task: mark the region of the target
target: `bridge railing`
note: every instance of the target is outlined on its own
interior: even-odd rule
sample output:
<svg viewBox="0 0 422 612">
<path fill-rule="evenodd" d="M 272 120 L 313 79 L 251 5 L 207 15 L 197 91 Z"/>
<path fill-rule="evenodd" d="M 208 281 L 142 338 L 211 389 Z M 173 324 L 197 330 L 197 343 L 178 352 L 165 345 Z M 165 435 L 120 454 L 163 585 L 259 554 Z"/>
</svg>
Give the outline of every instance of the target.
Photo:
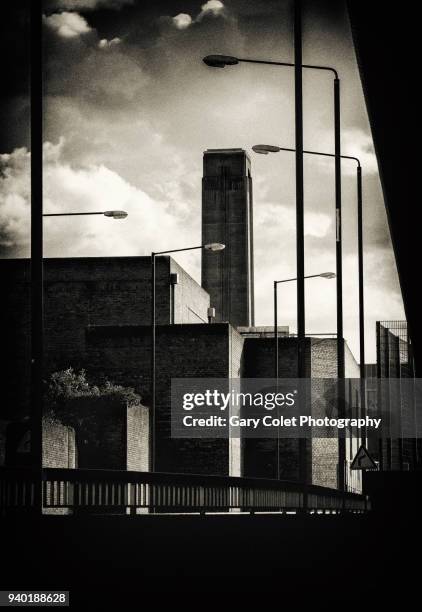
<svg viewBox="0 0 422 612">
<path fill-rule="evenodd" d="M 369 508 L 369 501 L 365 496 L 313 485 L 306 485 L 296 482 L 252 478 L 213 476 L 190 474 L 138 472 L 132 471 L 45 468 L 42 472 L 42 487 L 43 507 L 47 513 L 111 513 L 115 514 L 138 513 L 151 511 L 169 513 L 234 511 L 261 512 L 267 511 L 304 512 L 366 512 Z M 39 473 L 26 469 L 0 468 L 0 506 L 4 509 L 29 509 L 34 505 L 35 487 L 40 486 Z"/>
</svg>

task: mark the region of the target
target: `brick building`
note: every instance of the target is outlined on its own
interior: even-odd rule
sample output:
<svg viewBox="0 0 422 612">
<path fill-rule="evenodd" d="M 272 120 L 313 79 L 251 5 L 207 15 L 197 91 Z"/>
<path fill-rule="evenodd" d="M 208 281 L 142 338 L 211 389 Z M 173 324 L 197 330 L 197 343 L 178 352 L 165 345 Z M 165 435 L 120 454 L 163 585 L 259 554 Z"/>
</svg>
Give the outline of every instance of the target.
<svg viewBox="0 0 422 612">
<path fill-rule="evenodd" d="M 207 474 L 240 475 L 273 477 L 277 461 L 275 440 L 191 440 L 170 438 L 170 378 L 269 378 L 273 377 L 274 341 L 267 328 L 241 326 L 237 329 L 228 323 L 206 324 L 210 296 L 169 257 L 158 257 L 157 264 L 156 438 L 156 469 L 160 471 L 193 472 Z M 46 374 L 69 367 L 86 369 L 90 377 L 98 384 L 107 379 L 114 383 L 136 388 L 146 406 L 150 405 L 150 259 L 146 257 L 117 258 L 46 259 L 45 304 Z M 3 318 L 9 321 L 6 331 L 10 348 L 9 358 L 3 373 L 7 401 L 3 407 L 3 419 L 28 414 L 29 352 L 29 262 L 24 260 L 0 261 L 0 267 L 8 285 L 8 301 L 2 302 Z M 338 454 L 337 439 L 315 439 L 307 443 L 307 463 L 308 481 L 336 487 Z M 306 359 L 308 375 L 317 378 L 336 377 L 336 344 L 334 340 L 308 338 Z M 288 338 L 288 328 L 281 328 L 279 340 L 279 377 L 297 377 L 297 347 L 295 338 Z M 284 440 L 280 446 L 281 478 L 297 479 L 299 462 L 298 440 Z M 96 411 L 103 430 L 113 421 L 114 433 L 129 423 L 129 416 L 107 415 Z M 347 348 L 346 353 L 346 376 L 358 376 L 358 368 Z M 116 469 L 138 469 L 146 464 L 137 462 L 135 468 L 122 461 L 112 463 Z M 114 448 L 110 437 L 106 447 Z M 122 436 L 128 447 L 131 441 Z"/>
<path fill-rule="evenodd" d="M 254 273 L 253 250 L 253 211 L 251 166 L 249 157 L 243 149 L 211 149 L 204 152 L 203 163 L 202 204 L 202 244 L 218 242 L 225 244 L 225 249 L 216 256 L 211 253 L 204 252 L 202 259 L 202 285 L 210 295 L 212 306 L 216 308 L 216 321 L 221 322 L 229 322 L 234 326 L 247 326 L 254 325 Z"/>
<path fill-rule="evenodd" d="M 223 242 L 226 249 L 216 253 L 202 252 L 202 287 L 195 282 L 170 256 L 158 256 L 156 262 L 156 470 L 273 477 L 277 462 L 275 440 L 183 440 L 170 438 L 170 390 L 172 378 L 272 378 L 274 373 L 274 342 L 271 329 L 255 326 L 254 311 L 253 207 L 250 158 L 243 149 L 208 149 L 203 156 L 202 205 L 202 243 Z M 145 406 L 151 406 L 151 262 L 149 257 L 110 257 L 48 259 L 44 260 L 44 316 L 45 332 L 44 363 L 45 375 L 71 367 L 76 370 L 84 368 L 96 384 L 108 379 L 115 384 L 132 387 L 139 393 Z M 0 270 L 7 298 L 0 305 L 7 356 L 1 373 L 4 398 L 0 414 L 0 423 L 26 416 L 29 412 L 30 338 L 30 262 L 26 260 L 2 260 Z M 131 414 L 128 408 L 111 406 L 99 411 L 93 403 L 92 414 L 107 448 L 102 450 L 99 440 L 90 440 L 86 449 L 81 446 L 81 431 L 76 431 L 76 443 L 88 463 L 119 469 L 147 469 L 144 457 L 136 456 L 137 448 L 148 446 L 144 437 L 146 413 Z M 337 439 L 306 441 L 307 479 L 318 484 L 337 486 L 338 454 Z M 306 347 L 307 376 L 315 378 L 337 378 L 335 340 L 307 338 Z M 288 328 L 279 328 L 279 377 L 297 378 L 297 340 L 288 337 Z M 299 440 L 283 440 L 279 452 L 282 478 L 298 479 Z M 346 349 L 346 376 L 358 376 L 358 369 L 350 353 Z M 216 311 L 215 324 L 208 324 L 208 310 L 211 305 Z M 122 449 L 122 440 L 126 446 L 126 455 Z"/>
<path fill-rule="evenodd" d="M 277 443 L 276 439 L 214 439 L 174 439 L 170 437 L 171 378 L 272 378 L 274 367 L 274 340 L 267 337 L 252 337 L 246 332 L 244 336 L 228 324 L 157 326 L 156 347 L 156 409 L 157 413 L 156 444 L 156 470 L 161 471 L 173 471 L 275 478 L 277 462 Z M 150 381 L 150 327 L 102 326 L 87 329 L 87 343 L 90 367 L 98 380 L 108 377 L 118 384 L 135 387 L 136 391 L 144 396 L 148 394 Z M 338 440 L 333 438 L 314 438 L 307 442 L 307 478 L 309 482 L 325 486 L 336 487 L 338 482 Z M 329 338 L 322 339 L 308 338 L 305 351 L 307 375 L 315 379 L 336 378 L 336 340 Z M 280 440 L 279 448 L 281 471 L 281 478 L 295 480 L 299 478 L 299 443 L 297 439 Z M 297 342 L 296 338 L 280 337 L 279 342 L 279 378 L 297 378 Z M 359 368 L 346 344 L 345 351 L 347 377 L 359 378 Z M 359 445 L 359 440 L 348 437 L 346 441 L 347 462 L 344 469 L 349 470 L 351 461 Z M 349 404 L 357 402 L 354 389 L 346 388 Z M 355 473 L 354 488 L 359 489 L 360 482 Z"/>
<path fill-rule="evenodd" d="M 337 487 L 338 479 L 338 440 L 333 438 L 314 438 L 306 441 L 306 476 L 308 481 L 322 486 Z M 318 379 L 337 379 L 337 350 L 336 339 L 328 338 L 306 338 L 305 351 L 305 376 L 314 379 L 312 389 L 317 391 L 319 383 Z M 277 475 L 277 439 L 249 439 L 244 441 L 245 447 L 245 475 L 250 476 L 273 478 Z M 245 378 L 271 378 L 274 374 L 274 338 L 250 338 L 245 338 L 244 361 L 245 367 L 244 374 Z M 282 479 L 298 480 L 299 476 L 299 441 L 295 439 L 284 439 L 279 442 L 280 462 L 280 475 Z M 278 373 L 280 378 L 297 378 L 297 338 L 280 337 L 279 341 L 279 368 Z M 345 342 L 345 374 L 347 378 L 359 378 L 359 367 Z M 347 462 L 345 468 L 350 473 L 350 463 L 359 445 L 359 441 L 349 437 L 346 441 Z M 353 389 L 346 388 L 346 398 L 351 405 L 357 401 Z M 361 482 L 356 482 L 355 487 L 359 488 Z"/>
<path fill-rule="evenodd" d="M 200 440 L 174 439 L 170 437 L 170 395 L 172 378 L 237 378 L 242 372 L 242 349 L 243 339 L 229 324 L 202 324 L 196 325 L 176 324 L 158 326 L 156 333 L 156 447 L 155 462 L 157 471 L 206 474 L 241 475 L 241 456 L 239 440 L 209 439 Z M 150 390 L 150 357 L 151 335 L 149 326 L 104 326 L 87 328 L 87 343 L 91 373 L 99 380 L 110 378 L 117 384 L 134 387 L 141 396 L 148 397 Z"/>
<path fill-rule="evenodd" d="M 410 470 L 420 468 L 422 452 L 421 442 L 418 438 L 420 434 L 420 425 L 419 404 L 416 400 L 414 381 L 415 377 L 413 350 L 406 321 L 382 321 L 376 323 L 377 353 L 377 362 L 368 373 L 376 376 L 377 380 L 369 381 L 369 392 L 372 396 L 371 401 L 375 404 L 378 412 L 390 423 L 393 435 L 379 440 L 370 440 L 370 449 L 382 470 Z M 412 433 L 414 437 L 407 437 L 406 432 Z"/>
<path fill-rule="evenodd" d="M 45 260 L 44 303 L 45 338 L 45 374 L 70 367 L 90 369 L 86 351 L 85 333 L 87 328 L 94 325 L 149 325 L 151 316 L 150 287 L 151 270 L 149 257 L 113 257 L 109 258 L 69 258 Z M 3 333 L 3 342 L 8 348 L 1 375 L 5 395 L 1 408 L 0 420 L 27 414 L 28 409 L 30 364 L 28 358 L 30 351 L 30 269 L 29 260 L 0 260 L 0 274 L 4 284 L 7 298 L 0 303 L 0 314 L 3 321 L 7 321 Z M 156 258 L 156 315 L 158 324 L 206 322 L 210 296 L 170 257 L 160 256 Z"/>
</svg>

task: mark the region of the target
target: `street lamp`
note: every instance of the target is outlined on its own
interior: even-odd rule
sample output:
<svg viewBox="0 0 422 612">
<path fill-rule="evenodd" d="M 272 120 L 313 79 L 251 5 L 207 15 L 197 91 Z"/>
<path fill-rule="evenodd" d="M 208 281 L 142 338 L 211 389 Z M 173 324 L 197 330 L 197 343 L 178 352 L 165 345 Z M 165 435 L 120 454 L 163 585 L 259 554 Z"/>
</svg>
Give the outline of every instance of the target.
<svg viewBox="0 0 422 612">
<path fill-rule="evenodd" d="M 76 216 L 97 215 L 103 215 L 103 216 L 115 219 L 123 219 L 127 217 L 128 213 L 124 211 L 120 210 L 110 210 L 112 211 L 90 212 L 85 212 L 63 213 L 46 213 L 42 215 L 45 217 L 51 217 L 72 216 Z"/>
<path fill-rule="evenodd" d="M 156 369 L 155 365 L 156 347 L 156 256 L 163 255 L 167 255 L 179 252 L 184 252 L 202 249 L 212 252 L 218 252 L 224 250 L 226 244 L 218 243 L 208 243 L 206 244 L 192 247 L 155 252 L 151 252 L 151 450 L 150 454 L 151 458 L 151 471 L 155 472 L 155 420 L 156 412 L 155 408 L 156 384 Z"/>
<path fill-rule="evenodd" d="M 304 198 L 303 175 L 303 113 L 302 68 L 332 72 L 334 76 L 333 86 L 334 108 L 335 173 L 336 231 L 336 254 L 337 300 L 337 362 L 338 378 L 343 380 L 345 372 L 344 361 L 343 320 L 342 271 L 341 203 L 340 116 L 340 82 L 337 70 L 332 67 L 307 64 L 302 64 L 302 33 L 301 0 L 296 0 L 294 4 L 294 43 L 295 63 L 279 62 L 221 55 L 209 55 L 203 58 L 203 62 L 207 65 L 214 68 L 223 68 L 241 63 L 249 63 L 288 67 L 294 67 L 295 73 L 295 133 L 296 155 L 296 233 L 297 255 L 297 296 L 298 358 L 299 378 L 303 377 L 305 372 L 304 350 L 305 326 L 304 265 Z M 345 457 L 345 447 L 341 439 L 339 445 L 339 462 L 343 464 Z M 339 483 L 340 489 L 344 489 L 344 479 L 341 475 Z M 338 408 L 343 412 L 343 405 Z M 303 476 L 304 482 L 307 476 Z"/>
<path fill-rule="evenodd" d="M 341 198 L 340 135 L 340 82 L 337 70 L 331 67 L 307 64 L 302 64 L 301 68 L 329 71 L 334 74 L 334 121 L 335 143 L 335 179 L 336 223 L 337 232 L 336 239 L 336 269 L 338 298 L 337 303 L 337 346 L 338 378 L 344 378 L 343 316 L 342 287 L 342 251 L 341 228 Z M 301 273 L 303 269 L 304 255 L 303 216 L 303 173 L 301 173 L 300 186 L 297 181 L 296 189 L 300 191 L 299 200 L 297 196 L 297 218 L 301 231 L 297 231 L 298 269 L 298 337 L 303 339 L 305 326 L 303 277 Z M 208 55 L 202 59 L 206 65 L 215 68 L 223 68 L 241 63 L 248 63 L 270 65 L 286 67 L 295 67 L 294 63 L 252 59 L 221 55 Z M 296 143 L 295 154 L 302 153 L 302 147 Z M 296 124 L 301 118 L 296 114 Z M 304 368 L 302 363 L 300 369 Z"/>
<path fill-rule="evenodd" d="M 279 284 L 288 282 L 297 281 L 297 277 L 293 278 L 285 279 L 277 281 L 274 281 L 274 330 L 275 352 L 275 372 L 276 386 L 278 390 L 279 369 L 278 367 L 279 361 L 278 331 L 278 325 L 277 314 L 278 310 L 277 289 Z M 280 479 L 280 445 L 279 428 L 277 428 L 277 445 L 276 449 L 277 457 L 277 479 Z M 304 279 L 315 278 L 319 277 L 327 279 L 332 279 L 336 277 L 336 274 L 332 272 L 323 272 L 323 273 L 305 276 Z M 306 448 L 304 444 L 301 450 L 302 454 L 306 453 Z"/>
<path fill-rule="evenodd" d="M 358 236 L 358 273 L 359 295 L 359 355 L 360 367 L 361 389 L 361 407 L 362 417 L 365 418 L 366 412 L 366 397 L 365 380 L 366 376 L 365 367 L 365 343 L 364 320 L 364 287 L 363 264 L 363 213 L 362 206 L 363 202 L 362 187 L 362 167 L 359 159 L 353 156 L 341 155 L 341 159 L 352 160 L 356 162 L 357 166 L 357 214 Z M 260 154 L 276 153 L 282 151 L 295 152 L 295 149 L 291 148 L 262 144 L 251 146 L 254 152 Z M 333 158 L 335 154 L 303 150 L 304 154 L 314 155 Z M 362 443 L 365 444 L 366 433 L 363 429 L 362 434 Z"/>
<path fill-rule="evenodd" d="M 279 284 L 288 282 L 297 281 L 297 277 L 274 281 L 274 328 L 275 350 L 275 377 L 278 381 L 279 376 L 278 371 L 279 356 L 278 345 L 278 302 L 277 289 Z M 332 279 L 336 277 L 336 274 L 333 272 L 323 272 L 323 273 L 305 276 L 304 279 L 316 278 L 318 277 L 328 279 Z"/>
</svg>

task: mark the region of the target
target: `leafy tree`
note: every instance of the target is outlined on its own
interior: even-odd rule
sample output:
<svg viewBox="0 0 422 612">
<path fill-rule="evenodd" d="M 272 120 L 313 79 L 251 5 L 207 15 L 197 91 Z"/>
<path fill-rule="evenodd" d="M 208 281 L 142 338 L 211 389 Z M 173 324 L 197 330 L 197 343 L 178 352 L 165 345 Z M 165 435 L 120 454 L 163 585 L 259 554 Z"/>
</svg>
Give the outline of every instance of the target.
<svg viewBox="0 0 422 612">
<path fill-rule="evenodd" d="M 110 381 L 106 381 L 101 385 L 96 385 L 92 384 L 87 380 L 86 371 L 83 369 L 78 372 L 74 371 L 72 367 L 65 370 L 56 372 L 51 375 L 47 383 L 44 398 L 46 408 L 49 413 L 54 414 L 59 407 L 69 399 L 76 398 L 101 397 L 114 395 L 123 399 L 130 404 L 136 403 L 140 403 L 141 398 L 132 388 L 116 385 Z"/>
</svg>

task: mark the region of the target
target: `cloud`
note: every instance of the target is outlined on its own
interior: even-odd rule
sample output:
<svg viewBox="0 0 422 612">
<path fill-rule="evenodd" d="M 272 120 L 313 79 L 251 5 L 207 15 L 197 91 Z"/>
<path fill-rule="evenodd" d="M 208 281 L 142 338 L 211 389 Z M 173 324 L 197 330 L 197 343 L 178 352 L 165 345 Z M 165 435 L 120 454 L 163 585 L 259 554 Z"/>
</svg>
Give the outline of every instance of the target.
<svg viewBox="0 0 422 612">
<path fill-rule="evenodd" d="M 192 19 L 190 15 L 185 13 L 180 13 L 172 18 L 172 20 L 177 29 L 184 29 L 188 27 L 192 24 Z"/>
<path fill-rule="evenodd" d="M 57 32 L 58 35 L 64 38 L 74 38 L 91 31 L 92 29 L 87 22 L 84 17 L 76 13 L 66 12 L 57 13 L 44 17 L 44 21 L 48 27 Z"/>
<path fill-rule="evenodd" d="M 121 39 L 117 37 L 114 38 L 110 40 L 105 39 L 101 39 L 98 43 L 98 47 L 102 49 L 105 49 L 113 47 L 121 43 Z"/>
<path fill-rule="evenodd" d="M 110 9 L 119 10 L 126 5 L 133 5 L 135 0 L 50 0 L 47 4 L 47 8 L 51 10 L 85 11 L 90 11 L 100 9 Z"/>
<path fill-rule="evenodd" d="M 209 0 L 201 6 L 201 10 L 199 14 L 193 19 L 190 14 L 185 13 L 181 13 L 171 18 L 171 21 L 176 28 L 181 30 L 189 28 L 192 24 L 201 22 L 203 18 L 207 15 L 219 16 L 225 14 L 225 7 L 223 3 L 219 0 Z M 164 18 L 165 20 L 169 18 Z"/>
<path fill-rule="evenodd" d="M 213 15 L 217 15 L 221 14 L 224 9 L 224 3 L 219 0 L 209 0 L 204 4 L 202 5 L 201 10 L 197 18 L 198 21 L 202 19 L 206 14 L 212 13 Z"/>
<path fill-rule="evenodd" d="M 206 148 L 237 147 L 248 149 L 258 141 L 294 147 L 294 102 L 291 70 L 264 70 L 244 65 L 232 70 L 217 71 L 206 68 L 200 58 L 214 52 L 243 56 L 253 47 L 257 57 L 270 58 L 276 48 L 278 57 L 291 60 L 290 18 L 286 3 L 238 1 L 234 3 L 201 1 L 196 3 L 163 3 L 169 10 L 161 12 L 157 3 L 139 2 L 127 17 L 124 11 L 110 20 L 83 13 L 95 31 L 66 40 L 51 30 L 47 33 L 45 119 L 45 138 L 55 143 L 65 137 L 55 161 L 55 144 L 50 149 L 48 198 L 50 206 L 96 206 L 108 195 L 95 184 L 103 181 L 113 198 L 106 205 L 129 210 L 127 223 L 95 218 L 64 220 L 46 225 L 46 252 L 59 255 L 88 254 L 96 255 L 139 254 L 147 253 L 153 241 L 184 246 L 200 235 L 202 153 Z M 367 289 L 367 315 L 372 330 L 375 316 L 383 317 L 382 306 L 391 318 L 399 317 L 400 295 L 389 241 L 388 228 L 363 97 L 352 46 L 342 53 L 335 40 L 331 46 L 324 33 L 320 44 L 308 45 L 313 63 L 324 64 L 335 60 L 342 77 L 342 153 L 362 158 L 364 195 L 364 233 L 366 260 L 374 267 L 365 274 L 366 285 L 377 284 L 378 294 L 372 297 Z M 254 222 L 257 323 L 270 324 L 272 320 L 271 291 L 273 279 L 296 276 L 294 154 L 286 153 L 275 156 L 251 156 L 254 187 Z M 305 161 L 305 245 L 307 274 L 335 269 L 334 160 L 307 155 Z M 317 71 L 304 72 L 305 149 L 330 152 L 334 148 L 331 79 Z M 356 345 L 356 291 L 356 165 L 344 160 L 342 168 L 344 278 L 353 284 L 347 289 L 347 339 Z M 307 287 L 307 318 L 309 331 L 335 331 L 335 282 L 312 280 Z M 280 321 L 296 326 L 295 283 L 280 293 Z M 199 278 L 198 254 L 183 262 L 190 273 Z M 143 230 L 143 214 L 155 216 L 148 236 Z M 124 44 L 113 43 L 114 38 L 122 37 Z M 382 282 L 375 276 L 382 266 Z M 175 17 L 156 17 L 165 12 Z"/>
<path fill-rule="evenodd" d="M 44 254 L 51 257 L 126 255 L 147 255 L 153 250 L 183 246 L 192 242 L 192 231 L 165 201 L 152 198 L 141 189 L 135 187 L 114 171 L 101 164 L 94 164 L 76 167 L 65 161 L 65 140 L 61 139 L 58 143 L 45 142 L 44 147 L 44 212 L 80 212 L 122 209 L 128 212 L 128 221 L 117 221 L 100 216 L 44 219 Z M 0 156 L 0 167 L 2 174 L 0 182 L 0 252 L 3 257 L 27 257 L 29 253 L 30 221 L 30 153 L 22 147 L 12 153 Z"/>
<path fill-rule="evenodd" d="M 332 218 L 325 214 L 308 212 L 305 216 L 305 235 L 317 238 L 321 238 L 326 236 L 332 224 Z"/>
<path fill-rule="evenodd" d="M 378 166 L 371 136 L 369 132 L 366 132 L 359 128 L 342 128 L 341 137 L 341 155 L 357 157 L 360 161 L 362 165 L 363 171 L 366 175 L 378 173 Z M 318 146 L 315 150 L 322 152 L 333 153 L 332 134 L 325 129 L 314 139 L 318 141 Z M 332 173 L 334 160 L 326 157 L 319 156 L 312 156 L 315 164 L 321 169 Z M 356 176 L 356 163 L 351 160 L 342 160 L 342 175 Z"/>
<path fill-rule="evenodd" d="M 0 255 L 10 257 L 28 255 L 30 240 L 30 210 L 29 206 L 30 190 L 30 156 L 26 148 L 17 148 L 12 153 L 0 155 L 0 171 L 1 175 L 0 184 Z"/>
</svg>

